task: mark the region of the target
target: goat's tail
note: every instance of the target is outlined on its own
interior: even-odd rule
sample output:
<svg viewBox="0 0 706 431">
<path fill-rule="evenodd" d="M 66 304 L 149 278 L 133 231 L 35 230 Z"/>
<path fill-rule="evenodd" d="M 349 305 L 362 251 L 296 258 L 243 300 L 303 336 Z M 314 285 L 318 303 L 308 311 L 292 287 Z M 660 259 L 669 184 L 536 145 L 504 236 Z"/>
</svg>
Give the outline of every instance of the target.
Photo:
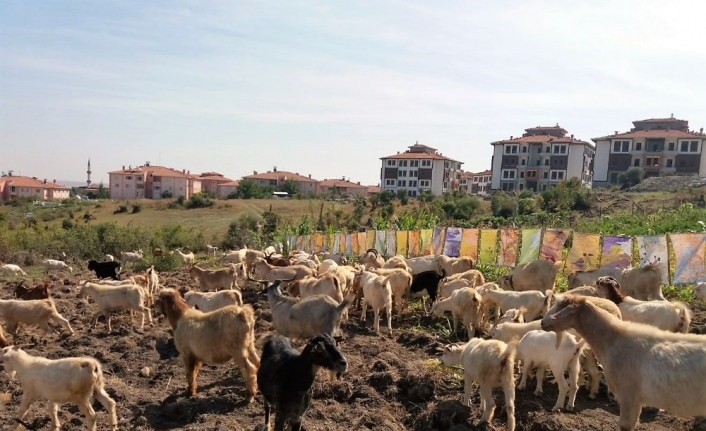
<svg viewBox="0 0 706 431">
<path fill-rule="evenodd" d="M 509 373 L 513 372 L 515 357 L 517 353 L 517 345 L 519 341 L 515 338 L 508 343 L 504 351 L 500 354 L 499 358 L 500 370 L 502 375 L 504 371 L 509 369 Z"/>
<path fill-rule="evenodd" d="M 677 310 L 676 310 L 679 316 L 679 322 L 675 332 L 687 333 L 691 320 L 691 313 L 688 307 L 684 304 L 680 302 L 675 301 L 673 304 Z"/>
<path fill-rule="evenodd" d="M 580 340 L 575 347 L 573 357 L 572 355 L 572 360 L 577 357 L 580 357 L 583 352 L 588 346 L 585 339 Z"/>
<path fill-rule="evenodd" d="M 354 293 L 349 293 L 344 299 L 337 308 L 337 312 L 341 313 L 346 309 L 354 302 L 356 298 L 356 294 Z"/>
</svg>

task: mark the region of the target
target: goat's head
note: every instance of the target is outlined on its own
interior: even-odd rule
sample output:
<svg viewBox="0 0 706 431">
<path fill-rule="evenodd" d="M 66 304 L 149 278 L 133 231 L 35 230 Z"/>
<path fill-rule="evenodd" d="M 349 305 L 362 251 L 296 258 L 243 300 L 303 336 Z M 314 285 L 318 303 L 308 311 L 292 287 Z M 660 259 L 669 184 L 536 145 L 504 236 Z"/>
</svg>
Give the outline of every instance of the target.
<svg viewBox="0 0 706 431">
<path fill-rule="evenodd" d="M 311 359 L 312 363 L 321 367 L 341 373 L 345 372 L 348 366 L 348 362 L 343 354 L 337 346 L 336 340 L 328 334 L 320 334 L 311 338 L 305 347 L 302 354 L 306 354 Z"/>
<path fill-rule="evenodd" d="M 175 329 L 178 321 L 182 314 L 188 309 L 188 305 L 177 290 L 170 288 L 163 288 L 160 292 L 156 301 L 155 304 L 156 309 L 169 320 L 171 328 Z"/>
<path fill-rule="evenodd" d="M 584 306 L 586 301 L 583 297 L 565 294 L 554 306 L 553 310 L 546 314 L 541 321 L 541 326 L 544 331 L 553 331 L 559 334 L 559 332 L 576 327 L 578 312 L 582 306 Z M 560 342 L 560 338 L 557 334 L 557 346 Z"/>
<path fill-rule="evenodd" d="M 598 277 L 595 284 L 597 290 L 597 294 L 601 297 L 606 298 L 616 303 L 616 304 L 620 304 L 624 298 L 624 296 L 620 291 L 620 286 L 618 282 L 615 278 L 608 276 Z"/>
<path fill-rule="evenodd" d="M 9 376 L 10 379 L 13 379 L 16 373 L 14 368 L 12 359 L 13 359 L 26 354 L 21 348 L 31 346 L 30 344 L 21 345 L 7 346 L 0 349 L 0 360 L 2 360 L 5 369 L 5 373 Z"/>
</svg>

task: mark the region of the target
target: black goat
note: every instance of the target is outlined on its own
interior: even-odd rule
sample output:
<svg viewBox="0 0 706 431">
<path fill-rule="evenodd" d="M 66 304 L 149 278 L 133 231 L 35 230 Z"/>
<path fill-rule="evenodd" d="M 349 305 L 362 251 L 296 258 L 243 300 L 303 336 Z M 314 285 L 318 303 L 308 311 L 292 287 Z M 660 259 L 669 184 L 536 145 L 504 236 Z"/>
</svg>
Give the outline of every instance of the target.
<svg viewBox="0 0 706 431">
<path fill-rule="evenodd" d="M 411 296 L 415 296 L 422 297 L 422 300 L 425 312 L 426 312 L 425 300 L 423 296 L 425 292 L 430 297 L 432 304 L 436 301 L 439 283 L 445 277 L 434 270 L 422 272 L 413 276 L 410 292 Z"/>
<path fill-rule="evenodd" d="M 104 261 L 88 260 L 88 270 L 94 271 L 96 275 L 99 279 L 110 278 L 116 280 L 120 280 L 119 274 L 121 267 L 121 263 L 118 261 Z"/>
<path fill-rule="evenodd" d="M 347 367 L 346 359 L 338 348 L 334 339 L 326 334 L 320 334 L 311 338 L 300 354 L 292 347 L 288 338 L 280 335 L 269 337 L 265 342 L 262 353 L 260 366 L 257 375 L 258 386 L 264 398 L 265 414 L 265 428 L 269 430 L 271 412 L 274 407 L 275 415 L 275 431 L 283 431 L 286 421 L 290 422 L 292 431 L 300 431 L 302 418 L 309 406 L 312 394 L 311 390 L 318 368 L 322 367 L 341 373 L 346 371 Z"/>
</svg>

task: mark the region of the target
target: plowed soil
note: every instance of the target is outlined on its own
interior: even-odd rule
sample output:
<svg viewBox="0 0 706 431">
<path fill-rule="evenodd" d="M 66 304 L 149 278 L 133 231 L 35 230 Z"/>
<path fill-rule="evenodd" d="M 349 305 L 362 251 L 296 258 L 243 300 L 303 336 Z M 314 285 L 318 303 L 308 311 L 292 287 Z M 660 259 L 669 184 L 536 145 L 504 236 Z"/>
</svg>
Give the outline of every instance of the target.
<svg viewBox="0 0 706 431">
<path fill-rule="evenodd" d="M 14 340 L 14 344 L 33 344 L 27 352 L 52 358 L 86 355 L 96 357 L 102 363 L 108 392 L 117 403 L 120 430 L 263 430 L 263 404 L 259 395 L 252 404 L 247 404 L 242 378 L 233 365 L 204 366 L 198 377 L 198 394 L 192 398 L 185 397 L 185 373 L 166 321 L 159 315 L 153 327 L 146 324 L 144 331 L 139 330 L 139 319 L 124 313 L 113 313 L 113 334 L 107 334 L 102 316 L 95 330 L 88 325 L 96 304 L 77 298 L 77 282 L 90 276 L 87 272 L 71 276 L 50 276 L 54 283 L 53 295 L 60 313 L 68 319 L 76 332 L 73 336 L 54 334 L 43 336 L 38 328 L 22 327 Z M 461 370 L 440 367 L 438 347 L 458 340 L 445 338 L 440 328 L 448 327 L 447 320 L 425 317 L 419 308 L 408 309 L 402 320 L 393 318 L 393 336 L 375 334 L 372 330 L 372 312 L 365 323 L 359 323 L 360 311 L 351 310 L 349 320 L 342 325 L 343 337 L 341 348 L 349 361 L 349 370 L 341 380 L 332 382 L 322 372 L 316 379 L 312 404 L 303 421 L 305 430 L 419 430 L 446 430 L 505 429 L 506 417 L 502 392 L 495 392 L 497 404 L 496 416 L 490 427 L 479 427 L 480 410 L 477 390 L 473 391 L 472 408 L 461 405 L 462 389 Z M 516 393 L 517 430 L 541 431 L 617 429 L 618 405 L 608 400 L 603 384 L 597 400 L 589 400 L 587 390 L 580 388 L 574 412 L 551 413 L 558 392 L 552 379 L 545 380 L 543 396 L 533 396 L 534 382 L 529 382 L 527 390 Z M 654 409 L 643 409 L 638 430 L 706 430 L 706 420 L 680 419 Z M 245 288 L 244 300 L 256 308 L 258 338 L 272 332 L 270 311 L 265 296 L 250 288 Z M 4 426 L 12 423 L 22 392 L 17 381 L 11 381 L 3 373 L 0 377 L 0 392 L 12 392 L 13 400 L 0 410 L 0 420 Z M 60 408 L 61 430 L 84 430 L 84 420 L 75 406 L 68 404 Z M 50 428 L 46 402 L 40 400 L 30 410 L 24 420 L 36 430 Z M 185 271 L 161 275 L 161 285 L 178 288 L 190 285 Z M 694 308 L 693 332 L 706 333 L 706 315 L 702 308 Z M 14 283 L 4 278 L 0 297 L 5 299 L 13 297 Z M 96 401 L 99 429 L 107 429 L 106 411 Z"/>
</svg>

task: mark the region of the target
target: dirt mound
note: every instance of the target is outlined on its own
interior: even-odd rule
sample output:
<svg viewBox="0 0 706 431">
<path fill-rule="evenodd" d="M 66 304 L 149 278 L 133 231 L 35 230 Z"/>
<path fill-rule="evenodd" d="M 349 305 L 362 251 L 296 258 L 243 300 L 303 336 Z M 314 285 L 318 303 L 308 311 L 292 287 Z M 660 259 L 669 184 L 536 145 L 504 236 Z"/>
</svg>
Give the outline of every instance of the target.
<svg viewBox="0 0 706 431">
<path fill-rule="evenodd" d="M 53 334 L 42 336 L 38 328 L 22 328 L 13 341 L 17 344 L 33 344 L 27 349 L 30 353 L 53 358 L 84 355 L 97 357 L 103 365 L 107 389 L 117 403 L 120 430 L 261 430 L 264 422 L 262 401 L 259 395 L 253 404 L 248 404 L 241 375 L 232 363 L 218 366 L 205 365 L 198 377 L 198 394 L 192 398 L 185 398 L 185 372 L 168 327 L 162 316 L 155 316 L 155 326 L 139 330 L 137 317 L 131 318 L 128 313 L 113 313 L 113 334 L 106 334 L 103 316 L 94 330 L 89 327 L 90 318 L 96 310 L 95 304 L 76 298 L 77 280 L 90 278 L 90 274 L 77 271 L 75 275 L 51 274 L 57 310 L 69 319 L 76 334 L 72 336 Z M 497 407 L 493 423 L 486 427 L 479 423 L 481 415 L 477 388 L 472 391 L 470 408 L 461 404 L 463 389 L 462 372 L 440 366 L 438 347 L 458 339 L 444 339 L 427 329 L 442 321 L 409 311 L 400 319 L 394 318 L 392 336 L 376 334 L 371 330 L 371 322 L 359 323 L 359 311 L 351 309 L 349 321 L 342 323 L 343 337 L 340 345 L 349 362 L 349 370 L 340 380 L 330 381 L 327 374 L 320 373 L 314 385 L 311 407 L 303 419 L 306 430 L 452 431 L 504 429 L 507 420 L 502 392 L 495 391 Z M 557 394 L 556 386 L 550 377 L 544 383 L 544 394 L 538 398 L 532 395 L 534 388 L 515 392 L 517 430 L 539 430 L 543 431 L 617 429 L 618 406 L 607 399 L 604 387 L 597 400 L 589 400 L 585 389 L 581 388 L 577 396 L 576 413 L 551 413 Z M 653 410 L 644 410 L 641 420 L 643 429 L 680 431 L 690 429 L 705 430 L 704 421 L 678 419 Z M 245 302 L 253 304 L 257 314 L 256 334 L 258 339 L 273 332 L 269 307 L 259 288 L 242 292 Z M 0 411 L 0 422 L 9 423 L 19 404 L 22 389 L 3 375 L 0 379 L 0 392 L 10 392 L 14 400 Z M 63 430 L 84 430 L 84 420 L 74 405 L 62 405 L 60 413 Z M 39 402 L 32 407 L 25 419 L 37 430 L 49 427 L 45 403 Z M 163 285 L 176 288 L 197 287 L 184 271 L 159 275 Z M 706 313 L 700 308 L 694 308 L 694 332 L 706 332 Z M 14 282 L 0 278 L 0 285 L 6 286 L 0 293 L 0 298 L 11 298 Z M 103 408 L 97 403 L 99 429 L 106 429 L 107 419 Z"/>
<path fill-rule="evenodd" d="M 653 177 L 647 178 L 638 184 L 628 189 L 628 191 L 635 192 L 673 191 L 681 189 L 700 187 L 706 185 L 706 176 L 669 176 L 665 177 Z"/>
</svg>

